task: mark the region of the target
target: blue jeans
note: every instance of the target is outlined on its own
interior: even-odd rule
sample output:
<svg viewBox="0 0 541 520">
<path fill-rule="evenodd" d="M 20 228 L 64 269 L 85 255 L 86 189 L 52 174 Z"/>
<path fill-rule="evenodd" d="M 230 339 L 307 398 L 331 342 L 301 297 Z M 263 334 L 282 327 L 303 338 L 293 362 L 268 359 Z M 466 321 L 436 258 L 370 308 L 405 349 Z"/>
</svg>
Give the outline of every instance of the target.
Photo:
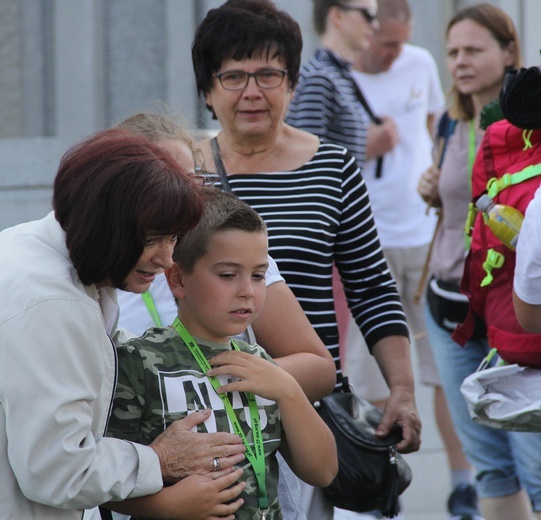
<svg viewBox="0 0 541 520">
<path fill-rule="evenodd" d="M 426 306 L 426 322 L 427 332 L 448 404 L 452 420 L 466 456 L 475 469 L 478 495 L 482 497 L 500 497 L 518 492 L 523 484 L 529 496 L 535 511 L 541 511 L 541 433 L 514 432 L 495 429 L 477 424 L 470 417 L 466 403 L 460 391 L 460 386 L 465 378 L 476 370 L 490 349 L 486 339 L 468 341 L 464 348 L 455 343 L 448 332 L 437 325 Z"/>
</svg>

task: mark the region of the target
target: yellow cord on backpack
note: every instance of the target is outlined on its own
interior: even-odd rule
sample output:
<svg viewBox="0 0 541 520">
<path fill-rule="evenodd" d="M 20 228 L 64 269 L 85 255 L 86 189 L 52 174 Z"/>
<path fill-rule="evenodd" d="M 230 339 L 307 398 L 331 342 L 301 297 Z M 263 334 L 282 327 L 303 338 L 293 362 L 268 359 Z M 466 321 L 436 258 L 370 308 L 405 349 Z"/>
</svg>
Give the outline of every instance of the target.
<svg viewBox="0 0 541 520">
<path fill-rule="evenodd" d="M 483 268 L 486 273 L 485 277 L 482 281 L 480 285 L 482 288 L 488 285 L 493 282 L 493 277 L 492 270 L 500 268 L 505 264 L 505 259 L 504 255 L 498 252 L 491 248 L 487 251 L 487 255 L 485 260 L 482 265 Z"/>
<path fill-rule="evenodd" d="M 531 142 L 531 137 L 533 133 L 533 130 L 524 130 L 522 135 L 525 145 L 522 151 L 525 151 L 531 148 L 533 148 L 533 146 Z"/>
</svg>

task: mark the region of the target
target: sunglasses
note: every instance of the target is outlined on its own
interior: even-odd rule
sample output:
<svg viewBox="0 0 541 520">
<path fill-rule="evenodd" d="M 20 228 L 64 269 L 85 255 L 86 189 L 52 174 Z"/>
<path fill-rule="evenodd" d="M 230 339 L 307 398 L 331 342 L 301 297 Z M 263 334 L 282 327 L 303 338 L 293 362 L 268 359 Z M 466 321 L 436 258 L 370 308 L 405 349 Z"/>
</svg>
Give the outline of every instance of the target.
<svg viewBox="0 0 541 520">
<path fill-rule="evenodd" d="M 356 11 L 360 13 L 364 17 L 368 24 L 372 24 L 376 20 L 377 16 L 377 10 L 370 8 L 358 6 L 342 5 L 338 5 L 339 9 L 350 11 Z"/>
</svg>

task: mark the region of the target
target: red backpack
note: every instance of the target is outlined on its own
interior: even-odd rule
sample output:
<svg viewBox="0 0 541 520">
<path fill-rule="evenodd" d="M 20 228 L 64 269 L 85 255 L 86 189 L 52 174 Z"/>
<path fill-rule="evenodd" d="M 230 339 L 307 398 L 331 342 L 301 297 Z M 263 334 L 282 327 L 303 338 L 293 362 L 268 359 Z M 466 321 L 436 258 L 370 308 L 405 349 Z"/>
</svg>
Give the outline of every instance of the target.
<svg viewBox="0 0 541 520">
<path fill-rule="evenodd" d="M 497 203 L 509 205 L 524 213 L 541 182 L 541 130 L 523 130 L 502 119 L 488 127 L 475 160 L 472 176 L 472 202 L 466 230 L 471 230 L 471 246 L 466 261 L 460 290 L 469 297 L 470 306 L 469 313 L 464 323 L 458 326 L 453 334 L 453 339 L 463 346 L 473 335 L 480 316 L 485 323 L 490 347 L 496 348 L 501 358 L 507 362 L 541 369 L 541 334 L 531 334 L 524 331 L 517 322 L 512 301 L 512 293 L 516 253 L 497 240 L 486 223 L 482 213 L 475 211 L 473 203 L 485 192 Z"/>
</svg>

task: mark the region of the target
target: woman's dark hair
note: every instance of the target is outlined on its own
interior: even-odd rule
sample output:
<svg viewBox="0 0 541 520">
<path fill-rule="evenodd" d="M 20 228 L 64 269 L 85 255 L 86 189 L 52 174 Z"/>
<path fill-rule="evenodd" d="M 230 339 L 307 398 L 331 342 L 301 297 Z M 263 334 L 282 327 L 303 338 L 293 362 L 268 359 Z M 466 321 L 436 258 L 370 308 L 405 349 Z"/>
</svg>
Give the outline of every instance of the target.
<svg viewBox="0 0 541 520">
<path fill-rule="evenodd" d="M 298 24 L 285 12 L 277 9 L 273 2 L 266 0 L 229 0 L 218 8 L 210 10 L 197 29 L 192 46 L 192 58 L 198 93 L 203 95 L 209 93 L 213 85 L 213 74 L 218 72 L 224 60 L 230 59 L 239 60 L 250 59 L 254 57 L 280 58 L 284 59 L 289 81 L 292 88 L 297 84 L 299 74 L 302 46 L 302 35 Z"/>
<path fill-rule="evenodd" d="M 82 283 L 88 285 L 108 281 L 113 287 L 121 288 L 126 278 L 143 253 L 145 237 L 149 234 L 183 234 L 193 227 L 199 219 L 202 211 L 202 194 L 191 177 L 167 152 L 144 137 L 122 129 L 110 129 L 98 133 L 71 148 L 62 158 L 54 183 L 53 194 L 53 206 L 56 218 L 66 234 L 66 242 L 70 257 Z"/>
</svg>

